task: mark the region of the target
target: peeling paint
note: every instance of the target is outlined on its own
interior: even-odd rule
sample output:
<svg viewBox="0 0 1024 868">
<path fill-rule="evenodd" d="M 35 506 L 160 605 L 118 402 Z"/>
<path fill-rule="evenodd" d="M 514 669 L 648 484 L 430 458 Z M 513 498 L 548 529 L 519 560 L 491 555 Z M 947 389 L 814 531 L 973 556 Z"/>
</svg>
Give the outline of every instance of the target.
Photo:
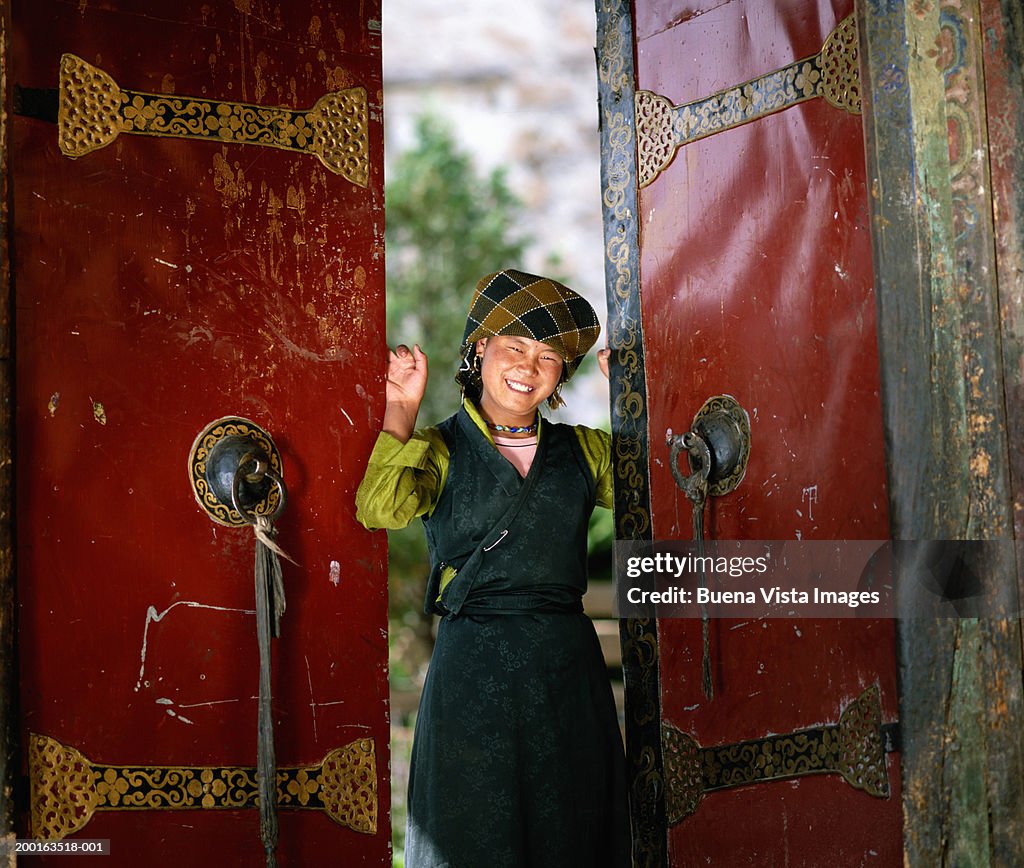
<svg viewBox="0 0 1024 868">
<path fill-rule="evenodd" d="M 327 70 L 327 89 L 332 91 L 335 90 L 343 90 L 358 84 L 351 70 L 339 66 Z"/>
<path fill-rule="evenodd" d="M 818 502 L 818 487 L 816 484 L 804 488 L 801 495 L 801 503 L 806 501 L 808 505 L 808 520 L 814 521 L 813 512 L 814 505 Z"/>
<path fill-rule="evenodd" d="M 993 414 L 986 414 L 974 413 L 969 418 L 969 431 L 973 434 L 979 434 L 991 431 L 994 420 Z"/>
<path fill-rule="evenodd" d="M 256 58 L 256 62 L 253 68 L 253 72 L 255 79 L 255 84 L 254 99 L 257 104 L 265 103 L 267 95 L 267 83 L 264 74 L 269 64 L 269 59 L 265 52 L 260 51 Z"/>
<path fill-rule="evenodd" d="M 150 625 L 161 621 L 174 609 L 179 606 L 183 606 L 225 612 L 234 612 L 249 615 L 255 615 L 255 610 L 230 608 L 205 604 L 195 601 L 179 600 L 161 612 L 157 612 L 154 606 L 149 606 L 147 609 L 140 653 L 140 663 L 139 676 L 134 688 L 137 693 L 142 686 L 149 687 L 149 682 L 144 680 L 148 645 L 148 636 Z"/>
<path fill-rule="evenodd" d="M 55 392 L 51 397 L 48 404 L 49 413 L 51 417 L 55 416 L 60 400 L 61 396 L 59 392 Z"/>
<path fill-rule="evenodd" d="M 93 410 L 93 414 L 95 421 L 102 425 L 107 425 L 107 418 L 103 404 L 97 401 L 90 399 L 92 400 Z"/>
<path fill-rule="evenodd" d="M 228 149 L 224 146 L 220 152 L 214 154 L 213 163 L 214 188 L 222 196 L 222 204 L 227 208 L 234 208 L 251 193 L 252 185 L 247 181 L 243 171 L 236 162 L 233 170 L 227 159 Z"/>
<path fill-rule="evenodd" d="M 183 716 L 178 714 L 174 710 L 167 708 L 165 711 L 167 715 L 189 725 L 194 725 L 193 721 Z"/>
<path fill-rule="evenodd" d="M 340 585 L 340 563 L 333 559 L 330 563 L 330 570 L 329 572 L 330 582 L 336 587 Z"/>
<path fill-rule="evenodd" d="M 305 218 L 306 206 L 306 194 L 301 184 L 299 187 L 289 186 L 286 195 L 286 202 L 289 209 L 297 210 L 301 217 Z"/>
</svg>

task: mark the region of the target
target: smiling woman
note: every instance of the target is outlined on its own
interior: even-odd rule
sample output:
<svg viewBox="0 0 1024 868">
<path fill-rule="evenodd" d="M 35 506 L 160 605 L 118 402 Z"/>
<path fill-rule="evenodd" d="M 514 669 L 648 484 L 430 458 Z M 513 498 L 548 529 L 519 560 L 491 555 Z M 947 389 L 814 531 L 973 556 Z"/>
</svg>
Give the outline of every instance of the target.
<svg viewBox="0 0 1024 868">
<path fill-rule="evenodd" d="M 540 405 L 558 406 L 557 392 L 598 338 L 599 328 L 592 306 L 570 289 L 550 279 L 510 270 L 483 277 L 471 302 L 457 378 L 464 398 L 461 410 L 435 427 L 413 430 L 427 379 L 427 358 L 417 345 L 390 353 L 384 425 L 356 497 L 358 518 L 369 528 L 400 528 L 422 517 L 433 564 L 424 609 L 442 617 L 417 719 L 408 794 L 407 868 L 499 868 L 575 866 L 616 868 L 630 864 L 624 754 L 611 688 L 593 623 L 583 614 L 582 597 L 587 587 L 587 529 L 594 506 L 612 506 L 610 435 L 590 428 L 552 423 L 540 417 Z"/>
</svg>

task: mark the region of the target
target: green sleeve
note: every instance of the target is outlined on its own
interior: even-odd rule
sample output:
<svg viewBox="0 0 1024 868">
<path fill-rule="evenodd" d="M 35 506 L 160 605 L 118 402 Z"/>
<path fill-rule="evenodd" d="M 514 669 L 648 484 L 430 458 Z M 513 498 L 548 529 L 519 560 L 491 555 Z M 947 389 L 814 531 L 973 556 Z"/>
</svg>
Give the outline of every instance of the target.
<svg viewBox="0 0 1024 868">
<path fill-rule="evenodd" d="M 586 460 L 593 473 L 597 488 L 597 506 L 612 509 L 614 498 L 611 453 L 611 439 L 608 432 L 583 426 L 574 426 Z"/>
<path fill-rule="evenodd" d="M 398 529 L 408 525 L 416 518 L 432 512 L 445 483 L 449 462 L 448 449 L 436 427 L 417 430 L 407 443 L 403 444 L 391 435 L 383 432 L 379 435 L 372 452 L 362 481 L 356 493 L 356 519 L 368 529 Z"/>
</svg>

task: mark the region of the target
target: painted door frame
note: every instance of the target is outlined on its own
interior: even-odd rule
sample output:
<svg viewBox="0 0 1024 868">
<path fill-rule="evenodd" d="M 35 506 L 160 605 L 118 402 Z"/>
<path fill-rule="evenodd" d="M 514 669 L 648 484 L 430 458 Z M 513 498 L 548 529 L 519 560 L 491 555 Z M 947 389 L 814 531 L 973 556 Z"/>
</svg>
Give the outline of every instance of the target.
<svg viewBox="0 0 1024 868">
<path fill-rule="evenodd" d="M 902 617 L 897 628 L 906 860 L 908 864 L 1019 864 L 1024 856 L 1024 756 L 1020 596 L 1024 552 L 1022 370 L 1021 184 L 1024 172 L 1018 144 L 1024 125 L 1021 51 L 1024 46 L 1024 14 L 1013 0 L 949 0 L 926 4 L 864 0 L 858 4 L 868 172 L 873 183 L 872 218 L 877 311 L 892 529 L 894 539 L 1014 540 L 1015 545 L 998 546 L 977 569 L 982 577 L 1007 590 L 1017 617 L 923 621 Z"/>
<path fill-rule="evenodd" d="M 953 0 L 923 4 L 896 0 L 857 0 L 867 170 L 872 194 L 872 231 L 890 504 L 894 539 L 1012 539 L 979 569 L 1017 601 L 1024 595 L 1024 365 L 1024 272 L 1020 261 L 1024 210 L 1024 158 L 1014 146 L 1024 134 L 1024 16 L 1015 0 Z M 1016 605 L 1007 619 L 930 621 L 901 619 L 898 629 L 905 858 L 908 864 L 1019 864 L 1024 852 L 1024 718 L 1021 621 Z M 633 9 L 629 0 L 597 0 L 597 45 L 609 345 L 613 350 L 610 397 L 616 474 L 616 527 L 619 540 L 649 540 L 652 535 L 645 366 L 640 301 Z M 621 621 L 635 865 L 667 865 L 666 826 L 660 733 L 658 626 L 655 620 L 631 619 Z"/>
</svg>

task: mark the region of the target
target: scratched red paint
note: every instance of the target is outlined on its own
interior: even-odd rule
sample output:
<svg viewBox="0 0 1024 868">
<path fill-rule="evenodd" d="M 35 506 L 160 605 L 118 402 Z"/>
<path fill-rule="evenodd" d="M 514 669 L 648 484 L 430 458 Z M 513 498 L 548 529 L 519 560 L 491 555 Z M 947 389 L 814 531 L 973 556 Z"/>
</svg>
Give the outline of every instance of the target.
<svg viewBox="0 0 1024 868">
<path fill-rule="evenodd" d="M 275 4 L 259 0 L 154 5 L 146 0 L 78 4 L 16 0 L 11 68 L 22 87 L 55 88 L 61 52 L 73 52 L 106 71 L 124 88 L 289 105 L 311 107 L 343 70 L 370 95 L 371 183 L 367 190 L 328 172 L 314 157 L 259 147 L 127 135 L 76 162 L 60 156 L 53 124 L 17 117 L 13 124 L 17 333 L 18 550 L 21 737 L 37 731 L 77 748 L 95 762 L 130 765 L 255 765 L 257 661 L 253 616 L 253 535 L 216 525 L 198 507 L 188 483 L 187 462 L 194 437 L 213 420 L 230 414 L 249 417 L 271 433 L 282 454 L 290 504 L 279 522 L 281 546 L 302 566 L 283 563 L 288 606 L 274 650 L 274 714 L 279 765 L 316 764 L 332 749 L 366 736 L 376 739 L 379 833 L 360 835 L 320 813 L 281 811 L 280 865 L 318 865 L 327 851 L 347 865 L 390 865 L 385 540 L 358 527 L 351 502 L 382 411 L 377 345 L 383 330 L 383 203 L 379 3 L 335 4 L 312 0 Z M 97 814 L 80 834 L 113 841 L 109 865 L 250 865 L 262 863 L 257 814 L 253 811 L 117 811 Z M 338 551 L 346 552 L 343 593 L 322 579 Z M 357 424 L 346 424 L 335 408 L 349 407 Z"/>
</svg>

